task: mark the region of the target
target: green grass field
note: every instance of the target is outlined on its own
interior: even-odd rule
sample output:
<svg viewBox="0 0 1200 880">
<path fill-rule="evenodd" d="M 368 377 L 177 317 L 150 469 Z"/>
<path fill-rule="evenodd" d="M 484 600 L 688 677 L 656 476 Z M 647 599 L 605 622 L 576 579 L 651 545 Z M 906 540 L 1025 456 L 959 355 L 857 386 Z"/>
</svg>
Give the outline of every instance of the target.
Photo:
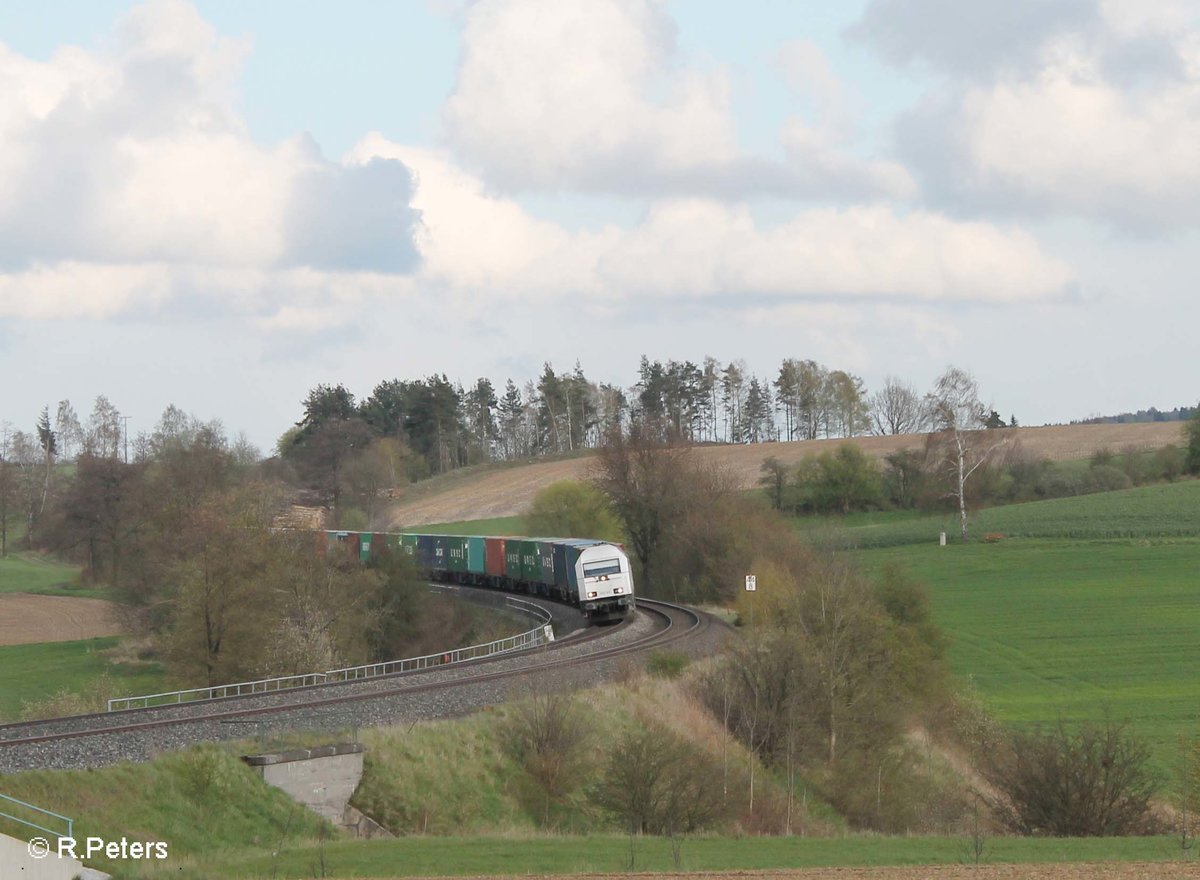
<svg viewBox="0 0 1200 880">
<path fill-rule="evenodd" d="M 929 585 L 936 619 L 953 641 L 948 655 L 952 671 L 973 682 L 989 707 L 1004 721 L 1024 723 L 1111 718 L 1130 721 L 1135 730 L 1150 740 L 1160 769 L 1169 769 L 1181 734 L 1200 733 L 1200 539 L 1097 541 L 1008 538 L 1000 543 L 940 546 L 929 543 L 863 551 L 863 563 L 874 571 L 893 561 Z"/>
<path fill-rule="evenodd" d="M 559 873 L 623 873 L 631 869 L 629 837 L 597 835 L 585 837 L 476 838 L 472 837 L 417 837 L 359 842 L 337 841 L 321 847 L 311 844 L 280 851 L 278 855 L 226 860 L 213 865 L 220 877 L 315 877 L 314 866 L 323 862 L 326 877 L 356 877 L 516 875 Z M 968 861 L 967 840 L 958 838 L 849 836 L 841 838 L 694 838 L 681 841 L 679 866 L 674 861 L 670 840 L 645 836 L 634 840 L 632 870 L 640 872 L 747 870 L 837 866 L 955 864 Z M 1156 861 L 1180 858 L 1179 846 L 1172 838 L 1057 839 L 1007 838 L 987 841 L 983 860 L 992 863 L 1111 861 Z"/>
<path fill-rule="evenodd" d="M 36 554 L 11 552 L 7 557 L 0 558 L 0 594 L 17 592 L 78 597 L 104 597 L 105 593 L 101 590 L 82 588 L 79 584 L 79 571 L 77 567 L 57 562 Z"/>
<path fill-rule="evenodd" d="M 991 508 L 971 512 L 969 523 L 973 538 L 993 531 L 1013 537 L 1100 539 L 1127 538 L 1200 537 L 1200 479 L 1151 485 L 1130 489 Z M 907 510 L 854 515 L 844 520 L 825 518 L 802 518 L 795 521 L 801 530 L 832 526 L 843 527 L 853 543 L 862 548 L 869 548 L 915 544 L 936 544 L 939 532 L 945 531 L 952 541 L 960 534 L 957 512 L 934 516 L 918 516 Z"/>
<path fill-rule="evenodd" d="M 426 534 L 505 536 L 518 536 L 526 534 L 523 517 L 518 516 L 432 524 L 411 527 L 404 530 Z"/>
<path fill-rule="evenodd" d="M 117 636 L 79 641 L 7 646 L 0 646 L 0 720 L 18 720 L 25 703 L 41 701 L 61 692 L 76 694 L 95 694 L 95 698 L 157 692 L 165 689 L 165 678 L 161 667 L 156 664 L 130 663 L 115 661 L 107 652 L 118 645 Z"/>
</svg>

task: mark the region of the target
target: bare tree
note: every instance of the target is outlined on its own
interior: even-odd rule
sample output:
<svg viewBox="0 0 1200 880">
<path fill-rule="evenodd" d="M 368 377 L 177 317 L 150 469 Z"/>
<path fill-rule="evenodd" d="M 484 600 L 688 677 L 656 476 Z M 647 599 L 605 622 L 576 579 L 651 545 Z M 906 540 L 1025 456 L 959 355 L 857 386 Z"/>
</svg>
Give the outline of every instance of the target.
<svg viewBox="0 0 1200 880">
<path fill-rule="evenodd" d="M 986 432 L 984 428 L 990 411 L 980 400 L 976 380 L 967 372 L 955 367 L 950 367 L 939 378 L 928 400 L 931 420 L 936 428 L 946 436 L 948 451 L 946 466 L 952 478 L 959 505 L 962 540 L 968 540 L 968 526 L 965 487 L 968 480 L 990 457 L 993 452 L 1006 443 L 1007 437 L 996 438 L 996 432 Z"/>
<path fill-rule="evenodd" d="M 992 753 L 982 768 L 984 776 L 1001 795 L 993 805 L 999 818 L 1012 830 L 1022 834 L 1036 834 L 1067 837 L 1132 835 L 1155 830 L 1149 804 L 1161 781 L 1150 768 L 1148 745 L 1114 722 L 1084 724 L 1076 731 L 1069 731 L 1061 720 L 1052 731 L 1015 732 L 1009 741 Z"/>
<path fill-rule="evenodd" d="M 506 742 L 513 755 L 543 791 L 543 824 L 549 826 L 551 803 L 559 801 L 583 784 L 592 749 L 592 733 L 588 720 L 577 701 L 569 693 L 553 692 L 542 689 L 517 706 L 507 733 Z"/>
<path fill-rule="evenodd" d="M 634 552 L 640 589 L 653 590 L 656 558 L 665 533 L 682 512 L 688 481 L 689 449 L 660 442 L 643 426 L 635 424 L 627 437 L 617 429 L 610 433 L 607 443 L 599 449 L 593 481 L 609 497 L 614 512 L 620 520 Z"/>
<path fill-rule="evenodd" d="M 69 400 L 61 400 L 58 405 L 55 421 L 55 433 L 59 443 L 59 460 L 71 460 L 82 444 L 84 433 L 75 410 Z"/>
<path fill-rule="evenodd" d="M 873 433 L 880 435 L 895 435 L 921 432 L 927 423 L 925 406 L 919 394 L 912 386 L 896 377 L 888 375 L 881 389 L 870 396 L 869 405 Z"/>
</svg>

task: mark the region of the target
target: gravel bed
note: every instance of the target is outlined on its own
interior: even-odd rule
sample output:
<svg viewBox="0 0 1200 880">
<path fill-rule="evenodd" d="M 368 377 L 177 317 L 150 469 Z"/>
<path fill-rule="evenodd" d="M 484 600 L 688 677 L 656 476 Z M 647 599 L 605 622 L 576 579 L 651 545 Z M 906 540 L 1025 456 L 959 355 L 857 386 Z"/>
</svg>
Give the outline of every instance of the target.
<svg viewBox="0 0 1200 880">
<path fill-rule="evenodd" d="M 283 706 L 313 699 L 362 693 L 433 681 L 443 681 L 477 674 L 478 668 L 502 668 L 496 664 L 511 664 L 518 655 L 504 659 L 498 659 L 506 655 L 435 669 L 352 682 L 339 682 L 249 696 L 233 697 L 91 715 L 22 723 L 0 727 L 0 748 L 9 740 L 97 728 L 198 717 L 215 713 Z M 573 608 L 531 597 L 520 597 L 551 613 L 556 638 L 566 638 L 586 627 L 586 620 Z M 503 604 L 504 594 L 469 588 L 457 588 L 456 592 L 465 600 L 482 605 Z M 533 616 L 527 615 L 522 618 L 530 621 Z"/>
<path fill-rule="evenodd" d="M 508 677 L 496 680 L 467 682 L 458 687 L 361 699 L 325 707 L 306 706 L 243 719 L 248 723 L 229 723 L 230 719 L 198 718 L 168 726 L 116 732 L 99 731 L 83 736 L 44 742 L 6 745 L 0 740 L 0 773 L 38 768 L 67 769 L 103 766 L 126 761 L 144 761 L 160 753 L 200 742 L 245 739 L 250 736 L 319 728 L 385 726 L 464 714 L 503 701 L 524 687 L 523 678 Z M 573 645 L 569 637 L 553 648 L 519 654 L 481 664 L 471 663 L 393 678 L 341 684 L 203 704 L 209 711 L 235 712 L 294 704 L 297 699 L 312 700 L 315 692 L 332 697 L 366 694 L 402 686 L 469 679 L 482 671 L 514 671 L 550 656 L 565 663 L 537 671 L 539 687 L 561 689 L 582 687 L 615 676 L 629 655 L 601 658 L 578 667 L 564 662 L 648 637 L 657 627 L 657 617 L 644 613 L 602 638 Z M 95 727 L 96 716 L 57 720 L 0 733 L 11 738 L 70 732 Z M 103 716 L 100 720 L 120 725 L 149 720 L 157 721 L 192 716 L 197 706 L 183 706 L 151 711 L 139 710 Z M 671 649 L 706 654 L 720 635 L 721 624 L 710 624 L 694 638 L 672 643 Z"/>
</svg>

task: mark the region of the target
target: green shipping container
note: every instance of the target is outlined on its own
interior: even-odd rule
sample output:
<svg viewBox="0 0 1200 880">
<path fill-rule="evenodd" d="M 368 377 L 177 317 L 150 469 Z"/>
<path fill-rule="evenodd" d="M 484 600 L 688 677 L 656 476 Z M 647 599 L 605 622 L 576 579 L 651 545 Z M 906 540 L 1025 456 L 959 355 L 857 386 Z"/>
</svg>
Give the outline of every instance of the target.
<svg viewBox="0 0 1200 880">
<path fill-rule="evenodd" d="M 449 536 L 445 537 L 446 545 L 446 570 L 453 572 L 466 572 L 468 568 L 467 556 L 468 550 L 468 538 L 460 536 Z"/>
<path fill-rule="evenodd" d="M 504 575 L 514 581 L 524 580 L 522 559 L 524 540 L 509 537 L 505 542 Z"/>
<path fill-rule="evenodd" d="M 538 558 L 538 566 L 536 578 L 537 582 L 542 584 L 551 585 L 555 584 L 554 565 L 554 543 L 543 541 L 536 543 Z"/>
<path fill-rule="evenodd" d="M 520 579 L 532 583 L 538 583 L 541 572 L 541 567 L 537 549 L 537 542 L 525 539 L 518 542 L 520 554 Z"/>
<path fill-rule="evenodd" d="M 484 574 L 486 569 L 486 551 L 485 538 L 472 536 L 467 538 L 467 571 L 476 574 Z"/>
<path fill-rule="evenodd" d="M 415 557 L 417 553 L 418 537 L 416 534 L 402 534 L 398 536 L 400 540 L 400 546 L 404 553 L 411 557 Z"/>
</svg>

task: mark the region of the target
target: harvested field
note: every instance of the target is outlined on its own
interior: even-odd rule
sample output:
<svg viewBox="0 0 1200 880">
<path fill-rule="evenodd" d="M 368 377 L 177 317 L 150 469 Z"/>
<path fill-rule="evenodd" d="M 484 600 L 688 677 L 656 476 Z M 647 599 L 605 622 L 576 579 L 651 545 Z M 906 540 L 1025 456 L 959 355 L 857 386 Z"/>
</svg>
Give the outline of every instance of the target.
<svg viewBox="0 0 1200 880">
<path fill-rule="evenodd" d="M 113 603 L 101 599 L 35 595 L 20 593 L 0 594 L 0 645 L 14 645 L 79 640 L 120 634 L 123 630 L 118 620 Z"/>
<path fill-rule="evenodd" d="M 536 492 L 557 480 L 585 478 L 594 462 L 590 455 L 576 458 L 486 469 L 470 474 L 455 474 L 421 485 L 412 497 L 394 505 L 387 520 L 389 527 L 410 527 L 424 524 L 519 515 L 524 512 Z M 1053 460 L 1085 459 L 1098 450 L 1151 450 L 1182 442 L 1183 424 L 1178 422 L 1056 426 L 1004 430 L 1028 454 Z M 757 485 L 763 460 L 773 456 L 788 465 L 850 441 L 877 459 L 896 451 L 923 445 L 926 435 L 895 436 L 697 447 L 696 454 L 705 460 L 728 470 L 747 490 Z"/>
</svg>

